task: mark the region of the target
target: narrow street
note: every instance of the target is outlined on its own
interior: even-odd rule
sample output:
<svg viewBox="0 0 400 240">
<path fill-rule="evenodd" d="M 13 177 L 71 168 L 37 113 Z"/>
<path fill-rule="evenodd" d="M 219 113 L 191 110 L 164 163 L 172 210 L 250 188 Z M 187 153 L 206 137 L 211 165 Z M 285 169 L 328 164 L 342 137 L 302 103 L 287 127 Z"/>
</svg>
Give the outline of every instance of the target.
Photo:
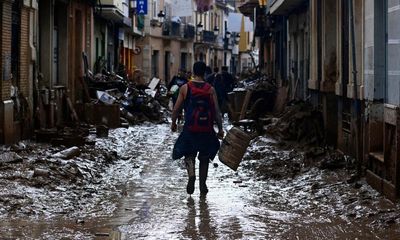
<svg viewBox="0 0 400 240">
<path fill-rule="evenodd" d="M 342 0 L 68 0 L 0 0 L 0 184 L 0 239 L 96 239 L 103 240 L 158 239 L 387 239 L 400 240 L 400 90 L 400 1 Z M 196 186 L 193 194 L 193 154 L 200 151 L 201 164 L 196 160 Z M 217 157 L 207 166 L 207 160 L 218 152 Z M 185 155 L 188 160 L 175 160 Z M 207 186 L 203 183 L 208 172 Z"/>
<path fill-rule="evenodd" d="M 65 209 L 55 209 L 49 201 L 47 210 L 30 214 L 18 212 L 1 216 L 0 233 L 3 239 L 399 239 L 400 235 L 399 221 L 400 209 L 383 198 L 363 181 L 357 182 L 355 186 L 346 182 L 351 174 L 345 169 L 332 171 L 310 166 L 301 166 L 299 171 L 292 175 L 292 168 L 302 155 L 294 150 L 281 150 L 278 143 L 268 138 L 260 137 L 252 145 L 237 173 L 229 169 L 216 159 L 210 166 L 208 185 L 210 191 L 206 198 L 200 198 L 196 183 L 196 191 L 191 197 L 186 194 L 186 170 L 181 168 L 179 162 L 171 161 L 171 148 L 178 134 L 171 134 L 168 125 L 149 125 L 113 130 L 109 138 L 99 141 L 96 148 L 113 149 L 118 152 L 118 160 L 108 166 L 100 176 L 101 183 L 91 183 L 73 192 L 81 196 L 80 200 L 72 203 L 72 210 L 62 213 Z M 34 196 L 38 199 L 53 195 L 55 203 L 61 206 L 70 200 L 62 194 L 60 185 L 58 190 L 46 190 Z M 293 160 L 292 167 L 281 164 L 268 166 L 274 159 L 286 165 L 289 158 Z M 282 168 L 288 170 L 281 175 Z M 94 193 L 87 197 L 88 192 Z"/>
</svg>

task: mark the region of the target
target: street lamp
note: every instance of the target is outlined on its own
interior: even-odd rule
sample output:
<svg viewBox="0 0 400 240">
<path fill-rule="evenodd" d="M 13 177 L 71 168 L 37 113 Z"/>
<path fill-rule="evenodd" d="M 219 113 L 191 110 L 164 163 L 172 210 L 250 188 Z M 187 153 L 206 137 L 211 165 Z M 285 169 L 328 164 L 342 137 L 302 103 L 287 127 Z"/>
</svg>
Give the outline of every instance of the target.
<svg viewBox="0 0 400 240">
<path fill-rule="evenodd" d="M 165 16 L 166 16 L 164 12 L 161 10 L 158 14 L 157 16 L 160 24 L 163 24 L 164 22 Z"/>
<path fill-rule="evenodd" d="M 225 34 L 226 39 L 229 39 L 231 36 L 231 32 L 227 31 Z"/>
<path fill-rule="evenodd" d="M 203 27 L 202 22 L 199 22 L 197 25 L 197 34 L 199 34 L 203 32 Z"/>
<path fill-rule="evenodd" d="M 238 43 L 239 43 L 240 39 L 240 35 L 238 32 L 235 37 L 235 42 Z"/>
</svg>

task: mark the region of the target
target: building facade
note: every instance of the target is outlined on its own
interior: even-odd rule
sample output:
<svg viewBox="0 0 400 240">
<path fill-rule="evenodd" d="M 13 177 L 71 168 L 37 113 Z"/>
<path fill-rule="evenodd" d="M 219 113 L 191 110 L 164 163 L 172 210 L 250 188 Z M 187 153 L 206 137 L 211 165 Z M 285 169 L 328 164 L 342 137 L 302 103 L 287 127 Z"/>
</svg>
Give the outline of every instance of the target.
<svg viewBox="0 0 400 240">
<path fill-rule="evenodd" d="M 364 43 L 363 47 L 364 57 L 363 67 L 365 106 L 365 129 L 364 133 L 366 146 L 365 147 L 365 165 L 367 169 L 367 180 L 373 187 L 393 200 L 400 196 L 400 163 L 399 159 L 400 153 L 399 109 L 400 103 L 400 95 L 399 91 L 400 87 L 400 67 L 399 63 L 400 57 L 399 53 L 400 51 L 400 31 L 397 26 L 399 20 L 400 6 L 398 2 L 392 1 L 380 1 L 366 0 L 363 7 L 364 13 Z"/>
<path fill-rule="evenodd" d="M 359 0 L 350 1 L 344 0 L 298 0 L 294 1 L 269 1 L 267 7 L 268 11 L 258 21 L 264 24 L 262 29 L 258 28 L 257 33 L 261 39 L 260 53 L 262 70 L 289 88 L 289 98 L 309 101 L 323 113 L 325 132 L 327 144 L 334 145 L 340 152 L 356 157 L 360 172 L 366 173 L 367 179 L 372 186 L 392 199 L 396 199 L 400 194 L 400 164 L 398 159 L 399 153 L 398 109 L 400 104 L 399 83 L 399 44 L 398 37 L 400 32 L 397 28 L 399 5 L 393 1 Z"/>
<path fill-rule="evenodd" d="M 37 16 L 37 1 L 7 0 L 0 2 L 0 30 L 1 28 L 0 45 L 1 64 L 0 73 L 1 78 L 0 89 L 1 104 L 0 111 L 0 142 L 8 144 L 30 136 L 33 124 L 34 99 L 33 92 L 33 82 L 32 80 L 36 70 L 36 58 L 37 60 L 35 41 L 34 37 L 36 33 L 37 26 L 35 20 Z"/>
<path fill-rule="evenodd" d="M 0 27 L 3 34 L 0 38 L 1 69 L 0 96 L 2 101 L 0 109 L 0 143 L 12 143 L 24 138 L 33 137 L 33 129 L 50 129 L 61 126 L 71 120 L 69 114 L 64 114 L 76 105 L 89 101 L 85 87 L 84 77 L 96 70 L 98 59 L 103 58 L 106 71 L 119 73 L 121 68 L 128 78 L 132 77 L 135 66 L 135 57 L 137 53 L 135 46 L 136 39 L 143 36 L 142 23 L 134 11 L 134 6 L 129 5 L 130 1 L 120 0 L 101 1 L 101 6 L 98 1 L 70 0 L 45 0 L 41 1 L 33 0 L 9 0 L 0 2 Z"/>
<path fill-rule="evenodd" d="M 193 60 L 193 40 L 195 36 L 195 29 L 192 17 L 181 17 L 173 16 L 171 3 L 168 1 L 149 1 L 148 5 L 149 13 L 145 16 L 144 27 L 145 37 L 138 40 L 136 45 L 141 49 L 141 53 L 137 55 L 137 60 L 135 64 L 137 68 L 143 71 L 145 82 L 149 81 L 154 77 L 160 79 L 167 84 L 180 68 L 189 70 Z M 158 17 L 160 13 L 164 14 L 163 18 Z"/>
</svg>

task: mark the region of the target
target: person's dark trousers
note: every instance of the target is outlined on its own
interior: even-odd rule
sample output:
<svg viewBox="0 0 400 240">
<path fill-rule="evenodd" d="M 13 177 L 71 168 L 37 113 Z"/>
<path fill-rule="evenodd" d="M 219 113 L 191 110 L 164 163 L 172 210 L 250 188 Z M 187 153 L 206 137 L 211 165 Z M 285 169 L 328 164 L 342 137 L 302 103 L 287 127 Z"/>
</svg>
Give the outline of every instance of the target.
<svg viewBox="0 0 400 240">
<path fill-rule="evenodd" d="M 208 189 L 206 183 L 206 182 L 208 175 L 209 160 L 208 158 L 204 158 L 202 159 L 198 159 L 200 160 L 199 169 L 199 186 L 201 195 L 205 195 L 208 193 Z"/>
<path fill-rule="evenodd" d="M 187 193 L 191 195 L 192 194 L 193 194 L 195 186 L 195 178 L 196 180 L 195 173 L 195 156 L 187 156 L 186 155 L 185 160 L 186 167 L 188 174 Z"/>
</svg>

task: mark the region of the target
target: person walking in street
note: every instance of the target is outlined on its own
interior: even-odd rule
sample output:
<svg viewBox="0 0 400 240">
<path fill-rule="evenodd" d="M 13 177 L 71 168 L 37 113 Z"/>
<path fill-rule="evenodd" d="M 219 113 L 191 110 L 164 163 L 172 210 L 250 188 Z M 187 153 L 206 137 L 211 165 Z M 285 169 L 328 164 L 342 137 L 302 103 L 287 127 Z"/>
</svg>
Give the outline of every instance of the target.
<svg viewBox="0 0 400 240">
<path fill-rule="evenodd" d="M 194 79 L 181 87 L 177 101 L 173 111 L 171 129 L 175 133 L 177 130 L 177 118 L 180 110 L 183 105 L 185 112 L 185 123 L 182 131 L 174 146 L 172 159 L 179 159 L 185 156 L 185 162 L 189 178 L 186 189 L 188 194 L 193 194 L 195 187 L 195 160 L 198 154 L 199 163 L 199 186 L 201 195 L 206 195 L 208 191 L 206 183 L 208 172 L 209 163 L 216 155 L 219 149 L 220 145 L 218 138 L 222 139 L 224 135 L 222 125 L 222 121 L 217 98 L 214 88 L 209 83 L 205 82 L 204 77 L 206 66 L 204 62 L 196 62 L 193 67 L 193 71 Z M 214 127 L 216 121 L 218 128 L 218 133 L 215 132 Z"/>
<path fill-rule="evenodd" d="M 187 77 L 186 79 L 186 74 L 184 69 L 180 69 L 178 72 L 178 74 L 173 77 L 167 87 L 172 99 L 173 105 L 173 107 L 176 103 L 178 96 L 180 87 L 181 87 L 188 82 Z"/>
<path fill-rule="evenodd" d="M 216 91 L 219 106 L 220 106 L 222 115 L 228 111 L 228 93 L 232 91 L 233 91 L 234 85 L 234 79 L 232 75 L 228 72 L 228 67 L 224 66 L 223 65 L 222 69 L 221 74 L 216 75 L 216 76 L 214 80 L 214 85 L 213 85 Z"/>
<path fill-rule="evenodd" d="M 234 88 L 235 80 L 232 74 L 228 72 L 228 68 L 227 66 L 223 66 L 221 69 L 221 75 L 224 80 L 225 92 L 227 93 L 232 92 Z"/>
<path fill-rule="evenodd" d="M 207 82 L 213 86 L 214 86 L 215 80 L 218 77 L 219 73 L 219 68 L 217 67 L 216 66 L 213 70 L 215 71 L 207 77 L 206 78 L 206 82 Z"/>
</svg>

